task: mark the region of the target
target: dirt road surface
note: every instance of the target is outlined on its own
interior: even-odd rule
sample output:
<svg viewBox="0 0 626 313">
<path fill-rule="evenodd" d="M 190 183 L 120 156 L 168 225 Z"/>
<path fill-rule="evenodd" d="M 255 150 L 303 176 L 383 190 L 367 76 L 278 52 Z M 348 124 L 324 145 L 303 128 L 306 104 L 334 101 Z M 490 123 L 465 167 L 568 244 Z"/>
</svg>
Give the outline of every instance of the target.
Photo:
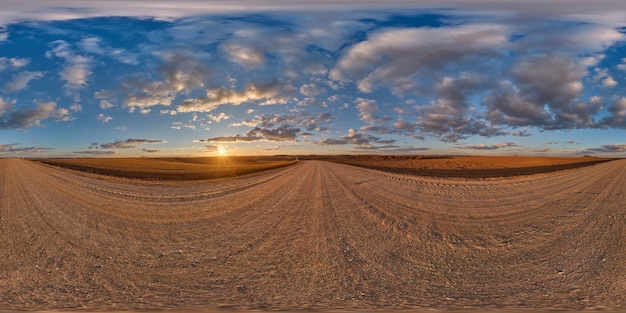
<svg viewBox="0 0 626 313">
<path fill-rule="evenodd" d="M 458 180 L 414 177 L 319 161 L 308 161 L 262 174 L 230 180 L 177 186 L 137 185 L 89 177 L 26 160 L 0 159 L 0 309 L 61 310 L 71 309 L 116 310 L 219 308 L 268 310 L 314 308 L 323 310 L 393 308 L 513 308 L 626 309 L 626 161 L 615 161 L 573 170 L 492 181 Z"/>
</svg>

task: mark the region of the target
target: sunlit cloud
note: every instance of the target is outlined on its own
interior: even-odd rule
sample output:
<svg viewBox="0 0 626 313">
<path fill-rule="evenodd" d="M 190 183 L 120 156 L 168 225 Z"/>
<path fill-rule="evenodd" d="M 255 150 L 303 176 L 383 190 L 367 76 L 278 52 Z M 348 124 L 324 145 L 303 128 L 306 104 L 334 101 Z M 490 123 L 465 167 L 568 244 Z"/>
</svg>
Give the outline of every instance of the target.
<svg viewBox="0 0 626 313">
<path fill-rule="evenodd" d="M 103 122 L 104 123 L 106 123 L 112 120 L 114 118 L 110 116 L 106 116 L 102 113 L 97 116 L 97 119 Z"/>
<path fill-rule="evenodd" d="M 70 44 L 62 40 L 58 40 L 50 43 L 51 49 L 45 54 L 49 57 L 54 57 L 59 58 L 65 61 L 65 67 L 59 74 L 61 78 L 65 81 L 67 87 L 75 89 L 85 87 L 88 82 L 88 78 L 92 73 L 93 59 L 82 55 L 75 54 L 71 48 Z"/>
<path fill-rule="evenodd" d="M 23 58 L 14 58 L 0 57 L 0 71 L 3 71 L 7 69 L 17 69 L 26 66 L 30 61 L 29 59 Z"/>
<path fill-rule="evenodd" d="M 6 85 L 6 90 L 13 92 L 21 90 L 26 89 L 30 81 L 33 80 L 38 79 L 44 76 L 44 72 L 34 72 L 26 71 L 17 74 L 13 76 L 11 81 Z"/>
<path fill-rule="evenodd" d="M 114 142 L 106 143 L 98 144 L 100 143 L 92 143 L 89 148 L 92 149 L 130 149 L 137 148 L 145 144 L 156 144 L 167 143 L 163 140 L 143 139 L 128 139 L 126 140 L 119 140 Z"/>
<path fill-rule="evenodd" d="M 489 145 L 485 144 L 472 145 L 462 146 L 456 147 L 459 149 L 481 150 L 495 150 L 513 147 L 519 146 L 518 145 L 512 142 L 505 142 L 507 143 Z"/>
<path fill-rule="evenodd" d="M 206 97 L 192 99 L 188 99 L 178 106 L 177 110 L 180 112 L 209 112 L 215 110 L 219 105 L 228 104 L 236 106 L 250 102 L 259 102 L 260 105 L 285 104 L 290 100 L 295 89 L 288 81 L 277 80 L 259 84 L 249 84 L 243 91 L 237 91 L 223 87 L 216 88 L 207 90 Z"/>
<path fill-rule="evenodd" d="M 11 144 L 0 144 L 0 154 L 8 153 L 12 154 L 23 153 L 37 153 L 46 152 L 50 150 L 52 150 L 52 148 L 43 146 L 25 146 L 25 147 L 20 143 L 13 143 Z"/>
<path fill-rule="evenodd" d="M 73 120 L 74 118 L 67 109 L 57 107 L 56 102 L 48 101 L 35 100 L 36 108 L 24 107 L 15 108 L 13 103 L 7 101 L 0 97 L 0 129 L 21 129 L 33 127 L 45 127 L 45 125 L 41 122 L 48 119 L 59 122 L 65 122 Z"/>
</svg>

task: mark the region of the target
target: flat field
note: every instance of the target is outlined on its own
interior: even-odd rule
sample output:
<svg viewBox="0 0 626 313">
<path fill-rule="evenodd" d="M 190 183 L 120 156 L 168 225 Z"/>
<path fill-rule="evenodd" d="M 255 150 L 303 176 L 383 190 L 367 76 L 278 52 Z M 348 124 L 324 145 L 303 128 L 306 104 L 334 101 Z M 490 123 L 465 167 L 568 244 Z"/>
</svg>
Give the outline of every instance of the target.
<svg viewBox="0 0 626 313">
<path fill-rule="evenodd" d="M 386 171 L 391 172 L 433 177 L 482 179 L 487 178 L 498 178 L 545 173 L 587 166 L 609 161 L 609 159 L 590 157 L 575 158 L 571 157 L 537 157 L 515 156 L 409 156 L 346 155 L 324 158 L 330 161 Z"/>
<path fill-rule="evenodd" d="M 58 159 L 42 159 L 37 161 L 47 164 L 80 171 L 116 177 L 147 180 L 174 180 L 178 181 L 193 180 L 201 180 L 240 176 L 294 164 L 295 157 L 274 157 L 212 157 L 180 158 L 80 158 Z"/>
<path fill-rule="evenodd" d="M 21 159 L 0 159 L 0 310 L 250 310 L 387 311 L 398 310 L 501 310 L 515 312 L 519 309 L 625 310 L 626 302 L 626 160 L 616 160 L 562 170 L 495 179 L 419 176 L 317 160 L 306 160 L 250 175 L 224 179 L 156 182 L 133 179 L 119 179 Z M 133 172 L 149 171 L 148 163 L 128 165 Z M 486 163 L 496 166 L 496 158 Z"/>
</svg>

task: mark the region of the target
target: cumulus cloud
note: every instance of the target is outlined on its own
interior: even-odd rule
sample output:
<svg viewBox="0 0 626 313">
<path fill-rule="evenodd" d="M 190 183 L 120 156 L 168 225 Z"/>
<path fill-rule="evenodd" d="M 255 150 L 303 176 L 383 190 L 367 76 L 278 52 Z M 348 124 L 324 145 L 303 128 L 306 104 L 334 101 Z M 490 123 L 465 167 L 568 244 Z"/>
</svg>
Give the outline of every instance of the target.
<svg viewBox="0 0 626 313">
<path fill-rule="evenodd" d="M 78 44 L 84 51 L 96 54 L 105 54 L 106 50 L 101 46 L 101 39 L 97 37 L 86 37 L 88 38 L 83 38 Z"/>
<path fill-rule="evenodd" d="M 23 58 L 12 58 L 0 57 L 0 71 L 3 71 L 7 69 L 17 69 L 26 66 L 30 61 L 29 59 Z"/>
<path fill-rule="evenodd" d="M 222 45 L 222 48 L 225 52 L 231 61 L 240 65 L 247 68 L 254 67 L 262 65 L 265 61 L 265 57 L 263 51 L 258 48 L 242 44 L 232 43 L 227 42 Z"/>
<path fill-rule="evenodd" d="M 97 119 L 101 121 L 103 122 L 101 123 L 106 123 L 112 120 L 113 118 L 114 117 L 106 116 L 102 113 L 101 112 L 98 116 L 97 114 Z"/>
<path fill-rule="evenodd" d="M 27 88 L 29 81 L 41 78 L 44 76 L 44 72 L 37 72 L 25 71 L 12 76 L 12 80 L 6 84 L 6 90 L 13 92 L 21 90 Z"/>
<path fill-rule="evenodd" d="M 608 109 L 608 111 L 611 115 L 602 119 L 601 122 L 601 126 L 606 127 L 626 128 L 626 97 L 614 97 L 612 105 Z"/>
<path fill-rule="evenodd" d="M 268 128 L 255 127 L 242 135 L 238 134 L 233 136 L 225 136 L 209 138 L 204 140 L 199 140 L 199 142 L 242 142 L 265 141 L 271 142 L 286 141 L 295 141 L 298 136 L 302 134 L 302 131 L 298 128 L 285 124 L 280 126 L 272 129 Z"/>
<path fill-rule="evenodd" d="M 363 132 L 361 132 L 351 128 L 348 130 L 348 134 L 340 137 L 340 140 L 346 141 L 348 143 L 356 145 L 371 145 L 372 143 L 385 144 L 390 144 L 396 141 L 393 139 L 383 139 L 379 137 L 373 136 Z"/>
<path fill-rule="evenodd" d="M 56 102 L 35 100 L 36 108 L 26 107 L 13 108 L 13 103 L 0 98 L 0 129 L 23 129 L 37 126 L 40 127 L 46 127 L 42 124 L 42 120 L 51 119 L 54 121 L 70 121 L 74 119 L 66 108 L 58 108 Z"/>
<path fill-rule="evenodd" d="M 47 151 L 52 150 L 52 148 L 41 146 L 33 146 L 21 147 L 22 143 L 13 143 L 11 144 L 0 144 L 0 153 L 38 153 Z"/>
<path fill-rule="evenodd" d="M 66 86 L 73 89 L 81 88 L 86 86 L 88 81 L 88 77 L 92 74 L 93 60 L 92 58 L 76 54 L 72 51 L 70 44 L 62 40 L 58 40 L 49 44 L 53 48 L 45 54 L 49 57 L 56 57 L 65 61 L 64 69 L 59 74 L 61 79 L 66 81 Z"/>
<path fill-rule="evenodd" d="M 617 65 L 617 68 L 623 71 L 626 71 L 626 58 L 622 58 L 621 63 Z"/>
<path fill-rule="evenodd" d="M 473 93 L 489 85 L 491 81 L 483 76 L 473 73 L 463 73 L 455 78 L 444 76 L 435 86 L 435 92 L 440 97 L 436 100 L 431 101 L 430 105 L 417 106 L 417 113 L 419 118 L 414 125 L 420 129 L 421 133 L 434 136 L 445 142 L 455 142 L 473 135 L 477 135 L 488 137 L 500 135 L 504 134 L 497 125 L 492 125 L 486 121 L 475 117 L 471 113 L 472 108 L 467 100 Z M 410 129 L 412 126 L 405 123 L 400 123 L 395 126 L 402 126 L 406 129 Z"/>
<path fill-rule="evenodd" d="M 227 120 L 231 118 L 232 117 L 228 115 L 223 112 L 221 112 L 221 113 L 217 115 L 209 114 L 207 116 L 209 119 L 217 123 L 221 122 L 223 120 Z"/>
<path fill-rule="evenodd" d="M 608 88 L 612 88 L 616 86 L 617 86 L 618 82 L 611 76 L 608 76 L 602 80 L 602 86 Z"/>
<path fill-rule="evenodd" d="M 515 131 L 510 134 L 513 136 L 524 137 L 528 137 L 533 135 L 526 129 L 522 129 L 524 130 Z"/>
<path fill-rule="evenodd" d="M 85 52 L 97 55 L 110 57 L 120 62 L 127 64 L 135 65 L 138 63 L 137 59 L 137 55 L 130 53 L 124 49 L 120 48 L 114 48 L 104 43 L 102 39 L 98 37 L 86 37 L 81 40 L 77 45 Z"/>
<path fill-rule="evenodd" d="M 600 146 L 600 147 L 587 149 L 586 151 L 590 152 L 611 153 L 619 153 L 626 152 L 626 144 L 607 144 L 609 145 L 604 145 Z"/>
<path fill-rule="evenodd" d="M 506 80 L 502 82 L 486 97 L 485 102 L 487 109 L 487 118 L 491 123 L 513 126 L 533 126 L 546 130 L 596 127 L 596 122 L 594 117 L 602 108 L 601 104 L 592 101 L 586 102 L 579 99 L 583 91 L 582 79 L 587 75 L 587 69 L 571 58 L 564 55 L 552 54 L 525 57 L 511 68 L 511 80 Z"/>
<path fill-rule="evenodd" d="M 360 119 L 365 122 L 372 124 L 376 123 L 378 120 L 376 113 L 378 112 L 378 108 L 375 100 L 359 98 L 355 101 L 357 102 L 356 108 L 359 112 Z"/>
<path fill-rule="evenodd" d="M 268 114 L 258 115 L 251 119 L 245 120 L 239 124 L 252 127 L 272 128 L 281 124 L 292 124 L 303 127 L 308 131 L 323 131 L 328 129 L 322 125 L 331 123 L 336 117 L 327 112 L 323 113 L 312 114 L 305 112 L 295 114 Z"/>
<path fill-rule="evenodd" d="M 496 56 L 500 54 L 499 50 L 507 44 L 509 31 L 503 25 L 482 25 L 470 24 L 450 27 L 389 29 L 370 34 L 367 40 L 350 47 L 330 72 L 330 77 L 335 80 L 344 81 L 356 80 L 358 89 L 363 92 L 369 93 L 373 91 L 375 87 L 389 86 L 395 93 L 401 93 L 416 88 L 415 75 L 422 73 L 431 75 L 449 67 L 463 63 L 466 66 L 472 62 L 480 61 L 479 57 Z"/>
<path fill-rule="evenodd" d="M 343 145 L 348 144 L 348 140 L 329 138 L 324 138 L 318 142 L 321 145 Z"/>
<path fill-rule="evenodd" d="M 409 133 L 415 132 L 416 124 L 407 122 L 404 118 L 399 118 L 396 122 L 392 124 L 393 128 L 398 131 L 405 131 Z"/>
<path fill-rule="evenodd" d="M 100 143 L 93 143 L 88 149 L 128 149 L 137 148 L 145 144 L 154 144 L 167 143 L 163 140 L 143 139 L 128 139 L 126 140 L 119 140 L 114 142 L 106 143 L 98 144 Z"/>
<path fill-rule="evenodd" d="M 169 106 L 177 95 L 188 93 L 197 88 L 204 86 L 204 81 L 208 76 L 211 71 L 190 51 L 184 52 L 179 51 L 175 53 L 163 53 L 159 55 L 162 59 L 163 63 L 158 67 L 157 71 L 163 78 L 163 80 L 153 81 L 147 81 L 140 77 L 136 77 L 126 80 L 122 86 L 131 92 L 124 101 L 124 105 L 131 112 L 138 111 L 144 114 L 151 112 L 151 107 L 159 105 Z"/>
<path fill-rule="evenodd" d="M 100 100 L 99 104 L 100 108 L 104 110 L 109 109 L 115 107 L 115 105 L 109 101 L 102 99 L 104 100 Z"/>
<path fill-rule="evenodd" d="M 94 92 L 94 98 L 97 99 L 105 99 L 109 97 L 110 97 L 110 93 L 108 90 L 102 89 L 101 90 Z"/>
<path fill-rule="evenodd" d="M 308 97 L 314 97 L 319 95 L 323 92 L 322 91 L 317 85 L 313 83 L 308 83 L 310 84 L 304 84 L 300 87 L 299 92 Z"/>
<path fill-rule="evenodd" d="M 473 145 L 469 145 L 456 147 L 456 148 L 461 149 L 483 150 L 494 150 L 513 147 L 519 146 L 518 145 L 512 142 L 505 142 L 507 143 L 489 145 L 483 144 Z"/>
<path fill-rule="evenodd" d="M 75 103 L 71 105 L 70 105 L 69 109 L 73 112 L 79 112 L 83 110 L 82 105 L 78 104 L 79 103 Z"/>
<path fill-rule="evenodd" d="M 281 80 L 274 80 L 272 81 L 259 84 L 252 83 L 247 86 L 242 91 L 238 91 L 222 87 L 207 90 L 206 97 L 192 99 L 188 99 L 178 106 L 177 110 L 180 112 L 209 112 L 224 104 L 229 104 L 235 106 L 250 102 L 256 102 L 260 105 L 285 104 L 292 98 L 293 94 L 296 88 L 287 81 Z"/>
<path fill-rule="evenodd" d="M 566 27 L 550 27 L 550 31 L 547 31 L 546 25 L 542 23 L 526 23 L 516 26 L 523 29 L 525 36 L 521 37 L 516 43 L 516 49 L 520 52 L 525 54 L 544 53 L 550 53 L 556 50 L 573 55 L 583 55 L 587 56 L 591 55 L 595 60 L 588 65 L 595 65 L 599 59 L 593 56 L 594 53 L 605 49 L 617 42 L 624 40 L 625 36 L 617 30 L 614 26 L 601 23 L 580 23 Z"/>
</svg>

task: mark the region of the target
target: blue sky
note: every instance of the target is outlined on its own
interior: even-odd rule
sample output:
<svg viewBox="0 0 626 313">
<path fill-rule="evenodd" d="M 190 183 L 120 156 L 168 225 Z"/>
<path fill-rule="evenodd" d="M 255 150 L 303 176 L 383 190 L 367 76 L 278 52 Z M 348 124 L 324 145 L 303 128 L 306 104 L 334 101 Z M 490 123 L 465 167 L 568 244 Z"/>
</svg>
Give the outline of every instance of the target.
<svg viewBox="0 0 626 313">
<path fill-rule="evenodd" d="M 221 150 L 233 155 L 335 153 L 565 155 L 626 156 L 626 5 L 619 1 L 413 1 L 321 1 L 305 6 L 296 1 L 117 1 L 28 0 L 3 2 L 0 17 L 0 157 L 171 156 L 214 156 Z"/>
</svg>

